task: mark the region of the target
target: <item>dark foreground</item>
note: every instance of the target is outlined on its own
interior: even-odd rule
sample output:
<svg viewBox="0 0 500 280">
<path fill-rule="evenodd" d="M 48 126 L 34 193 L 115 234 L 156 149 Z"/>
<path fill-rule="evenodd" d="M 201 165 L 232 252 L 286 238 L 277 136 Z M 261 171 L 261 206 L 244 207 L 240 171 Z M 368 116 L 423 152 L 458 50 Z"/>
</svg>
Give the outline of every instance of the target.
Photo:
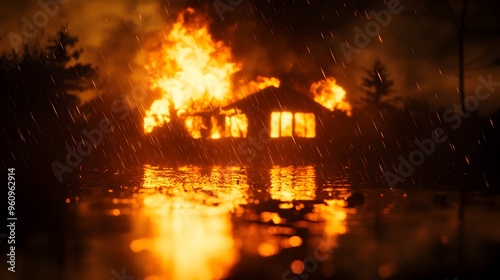
<svg viewBox="0 0 500 280">
<path fill-rule="evenodd" d="M 367 184 L 355 176 L 322 170 L 314 166 L 259 168 L 185 166 L 173 168 L 146 166 L 134 171 L 94 170 L 83 174 L 80 180 L 65 186 L 19 183 L 17 197 L 19 222 L 16 231 L 16 273 L 7 272 L 6 257 L 7 245 L 4 238 L 0 245 L 2 250 L 0 279 L 128 279 L 183 279 L 354 279 L 500 279 L 500 197 L 469 186 L 467 192 L 461 192 L 454 184 L 437 187 L 407 188 L 392 190 L 382 184 Z"/>
</svg>

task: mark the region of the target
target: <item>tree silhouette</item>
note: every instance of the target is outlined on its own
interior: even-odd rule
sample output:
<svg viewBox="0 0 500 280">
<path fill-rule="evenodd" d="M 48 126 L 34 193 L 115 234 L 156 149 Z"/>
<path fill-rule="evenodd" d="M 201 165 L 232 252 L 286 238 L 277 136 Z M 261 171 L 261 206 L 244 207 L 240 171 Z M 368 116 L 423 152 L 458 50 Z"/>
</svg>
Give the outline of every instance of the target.
<svg viewBox="0 0 500 280">
<path fill-rule="evenodd" d="M 367 105 L 378 110 L 389 110 L 394 109 L 394 102 L 398 101 L 401 97 L 392 97 L 392 95 L 395 91 L 393 89 L 394 82 L 389 78 L 389 74 L 384 64 L 380 60 L 376 60 L 372 68 L 370 69 L 365 69 L 366 76 L 362 78 L 362 89 L 366 95 L 363 98 Z"/>
<path fill-rule="evenodd" d="M 75 143 L 74 134 L 80 131 L 85 121 L 84 113 L 80 111 L 77 93 L 94 87 L 94 80 L 97 76 L 96 69 L 89 64 L 81 64 L 78 60 L 83 50 L 76 48 L 77 37 L 69 33 L 67 29 L 63 26 L 51 37 L 44 42 L 39 39 L 25 45 L 20 53 L 12 51 L 0 55 L 0 85 L 4 92 L 0 98 L 2 110 L 2 122 L 0 132 L 5 143 L 2 150 L 2 163 L 11 165 L 18 162 L 27 167 L 44 162 L 49 162 L 49 158 L 62 155 L 64 160 L 66 144 Z"/>
</svg>

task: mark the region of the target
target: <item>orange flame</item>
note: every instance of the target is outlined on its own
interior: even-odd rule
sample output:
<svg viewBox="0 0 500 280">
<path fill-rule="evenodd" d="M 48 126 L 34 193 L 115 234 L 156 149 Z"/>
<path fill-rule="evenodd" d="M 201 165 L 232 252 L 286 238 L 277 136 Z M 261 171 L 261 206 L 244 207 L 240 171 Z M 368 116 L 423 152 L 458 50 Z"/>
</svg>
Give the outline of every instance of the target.
<svg viewBox="0 0 500 280">
<path fill-rule="evenodd" d="M 167 99 L 163 98 L 153 102 L 150 109 L 146 111 L 146 115 L 144 118 L 144 131 L 147 133 L 153 132 L 152 131 L 155 126 L 162 125 L 166 123 L 170 122 L 170 112 L 169 114 L 170 103 Z"/>
<path fill-rule="evenodd" d="M 240 66 L 232 61 L 231 50 L 221 42 L 214 41 L 208 30 L 208 23 L 204 18 L 196 14 L 194 10 L 189 8 L 179 15 L 177 20 L 158 51 L 150 54 L 150 63 L 145 66 L 151 78 L 151 89 L 160 89 L 163 95 L 160 99 L 155 101 L 150 109 L 146 111 L 146 116 L 144 120 L 144 127 L 146 132 L 150 132 L 156 126 L 160 126 L 169 121 L 168 117 L 170 113 L 167 105 L 171 103 L 177 112 L 190 109 L 197 110 L 207 109 L 211 106 L 216 106 L 226 99 L 232 88 L 231 75 L 240 70 Z M 186 21 L 189 16 L 189 22 Z"/>
<path fill-rule="evenodd" d="M 352 107 L 345 99 L 346 95 L 346 91 L 342 87 L 338 85 L 333 77 L 329 77 L 324 80 L 322 80 L 312 84 L 310 88 L 310 92 L 314 95 L 314 100 L 332 111 L 336 110 L 340 110 L 345 112 L 349 116 L 351 116 Z"/>
<path fill-rule="evenodd" d="M 254 81 L 243 87 L 240 94 L 233 89 L 232 76 L 241 69 L 241 65 L 233 61 L 231 49 L 222 42 L 214 40 L 209 32 L 207 19 L 195 13 L 193 9 L 189 8 L 181 12 L 169 33 L 164 36 L 164 40 L 158 50 L 150 54 L 150 62 L 145 66 L 151 78 L 150 82 L 152 90 L 160 90 L 162 97 L 154 101 L 149 110 L 146 110 L 144 120 L 144 131 L 149 134 L 154 128 L 170 122 L 173 113 L 180 117 L 183 112 L 187 113 L 212 109 L 229 103 L 236 100 L 240 97 L 271 85 L 279 87 L 279 80 L 275 78 L 269 78 L 259 77 Z M 193 126 L 200 126 L 201 120 L 185 119 L 186 130 L 195 138 L 200 138 L 199 133 L 190 131 Z M 222 136 L 221 132 L 214 128 L 211 134 L 215 139 Z"/>
<path fill-rule="evenodd" d="M 280 80 L 274 77 L 269 78 L 267 77 L 257 76 L 255 80 L 248 83 L 240 87 L 240 91 L 245 95 L 251 94 L 264 89 L 272 86 L 278 88 L 279 88 L 280 84 Z"/>
</svg>

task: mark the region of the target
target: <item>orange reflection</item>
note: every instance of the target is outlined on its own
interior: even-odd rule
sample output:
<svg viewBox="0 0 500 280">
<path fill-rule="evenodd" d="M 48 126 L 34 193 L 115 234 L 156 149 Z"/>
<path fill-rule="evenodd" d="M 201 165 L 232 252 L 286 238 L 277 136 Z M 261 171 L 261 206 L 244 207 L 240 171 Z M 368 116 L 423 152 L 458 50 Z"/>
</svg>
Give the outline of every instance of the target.
<svg viewBox="0 0 500 280">
<path fill-rule="evenodd" d="M 310 256 L 321 258 L 322 263 L 332 256 L 332 251 L 338 243 L 338 236 L 347 232 L 346 220 L 347 214 L 344 200 L 340 198 L 333 199 L 317 188 L 316 179 L 316 170 L 314 166 L 290 166 L 286 167 L 274 166 L 269 171 L 269 185 L 265 194 L 258 192 L 258 196 L 250 197 L 248 201 L 254 201 L 255 206 L 249 208 L 238 216 L 241 221 L 259 221 L 246 226 L 236 227 L 235 234 L 242 242 L 242 248 L 247 254 L 265 257 L 274 256 L 280 254 L 288 254 L 292 248 L 306 247 Z M 300 263 L 290 263 L 292 269 L 300 270 Z M 298 228 L 306 228 L 309 234 L 304 234 Z M 290 209 L 295 209 L 294 215 L 290 215 Z"/>
<path fill-rule="evenodd" d="M 144 251 L 150 252 L 157 264 L 147 264 L 149 276 L 164 279 L 221 279 L 228 276 L 229 269 L 238 261 L 239 257 L 231 231 L 230 213 L 241 203 L 245 202 L 244 191 L 248 186 L 242 178 L 225 175 L 237 173 L 231 168 L 224 169 L 217 167 L 206 169 L 188 166 L 177 169 L 163 169 L 144 166 L 143 191 L 139 193 L 137 198 L 142 207 L 139 211 L 145 219 L 136 219 L 138 234 L 145 237 L 133 240 L 130 245 L 131 251 L 138 253 Z"/>
<path fill-rule="evenodd" d="M 258 251 L 261 256 L 266 257 L 271 256 L 277 253 L 278 251 L 276 244 L 272 243 L 264 242 L 266 243 L 261 243 L 258 247 Z"/>
<path fill-rule="evenodd" d="M 292 236 L 291 238 L 290 236 L 289 242 L 290 246 L 295 247 L 302 245 L 302 241 L 303 242 L 301 237 L 297 236 Z"/>
<path fill-rule="evenodd" d="M 326 221 L 324 231 L 327 236 L 331 237 L 346 233 L 346 224 L 345 220 L 347 216 L 345 205 L 345 201 L 342 199 L 332 199 L 330 200 L 325 200 L 325 204 L 320 204 L 315 206 L 315 212 L 321 213 L 322 218 Z"/>
<path fill-rule="evenodd" d="M 137 238 L 130 243 L 130 250 L 135 253 L 151 255 L 143 266 L 151 279 L 221 279 L 229 277 L 230 271 L 240 259 L 240 250 L 251 256 L 266 258 L 287 254 L 294 248 L 301 250 L 306 248 L 311 256 L 320 256 L 322 262 L 331 257 L 339 235 L 347 232 L 346 224 L 347 210 L 343 199 L 333 199 L 316 188 L 316 171 L 314 166 L 272 167 L 260 184 L 268 186 L 258 190 L 249 186 L 247 175 L 238 167 L 213 167 L 209 168 L 193 166 L 166 169 L 144 166 L 143 190 L 136 197 L 140 205 L 138 213 L 144 218 L 135 218 Z M 290 264 L 292 268 L 300 272 L 300 263 Z M 289 215 L 291 209 L 300 210 L 292 216 Z M 308 234 L 304 234 L 299 228 L 307 228 Z"/>
<path fill-rule="evenodd" d="M 313 166 L 285 167 L 280 167 L 276 166 L 270 170 L 271 180 L 271 187 L 270 191 L 272 199 L 280 200 L 284 202 L 289 202 L 295 200 L 313 200 L 315 197 L 315 191 L 316 187 L 315 180 L 315 170 Z"/>
</svg>

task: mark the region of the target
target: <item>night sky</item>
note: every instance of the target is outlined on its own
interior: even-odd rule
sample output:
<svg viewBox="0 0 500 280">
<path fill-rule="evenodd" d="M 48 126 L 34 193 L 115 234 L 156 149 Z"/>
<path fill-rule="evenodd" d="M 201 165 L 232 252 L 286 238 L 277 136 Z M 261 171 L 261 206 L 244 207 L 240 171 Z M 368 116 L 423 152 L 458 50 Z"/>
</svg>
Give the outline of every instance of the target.
<svg viewBox="0 0 500 280">
<path fill-rule="evenodd" d="M 370 67 L 378 57 L 385 63 L 395 82 L 395 88 L 402 99 L 426 97 L 431 103 L 447 107 L 459 102 L 457 72 L 457 34 L 449 11 L 443 1 L 401 0 L 398 7 L 402 7 L 401 13 L 393 14 L 385 27 L 381 27 L 380 37 L 369 37 L 369 43 L 347 59 L 340 48 L 342 43 L 353 44 L 356 26 L 363 31 L 371 19 L 367 17 L 372 10 L 379 11 L 387 8 L 387 1 L 307 1 L 303 0 L 285 1 L 231 1 L 239 4 L 222 14 L 224 21 L 219 17 L 212 1 L 86 1 L 70 0 L 59 6 L 58 10 L 43 29 L 43 34 L 50 35 L 63 24 L 80 39 L 79 44 L 84 50 L 81 61 L 95 64 L 108 81 L 108 86 L 116 90 L 104 90 L 81 93 L 81 100 L 85 102 L 100 94 L 118 94 L 144 78 L 143 65 L 150 47 L 154 44 L 161 32 L 168 32 L 168 25 L 175 20 L 179 11 L 187 7 L 192 7 L 209 17 L 213 36 L 231 47 L 236 60 L 242 62 L 243 70 L 238 74 L 251 79 L 257 75 L 277 76 L 284 82 L 303 84 L 305 88 L 326 76 L 333 76 L 347 91 L 347 98 L 355 107 L 359 102 L 361 91 L 359 87 L 364 68 Z M 500 46 L 500 2 L 483 0 L 469 4 L 467 25 L 472 31 L 466 34 L 466 94 L 471 94 L 478 83 L 477 75 L 500 77 L 499 65 L 500 55 L 497 50 Z M 23 16 L 32 21 L 33 15 L 43 9 L 34 1 L 10 1 L 0 2 L 1 25 L 0 32 L 2 51 L 13 48 L 8 36 L 9 32 L 22 34 Z M 479 110 L 484 113 L 494 111 L 500 103 L 500 96 L 494 95 Z M 451 1 L 456 14 L 460 13 L 460 1 Z"/>
</svg>

